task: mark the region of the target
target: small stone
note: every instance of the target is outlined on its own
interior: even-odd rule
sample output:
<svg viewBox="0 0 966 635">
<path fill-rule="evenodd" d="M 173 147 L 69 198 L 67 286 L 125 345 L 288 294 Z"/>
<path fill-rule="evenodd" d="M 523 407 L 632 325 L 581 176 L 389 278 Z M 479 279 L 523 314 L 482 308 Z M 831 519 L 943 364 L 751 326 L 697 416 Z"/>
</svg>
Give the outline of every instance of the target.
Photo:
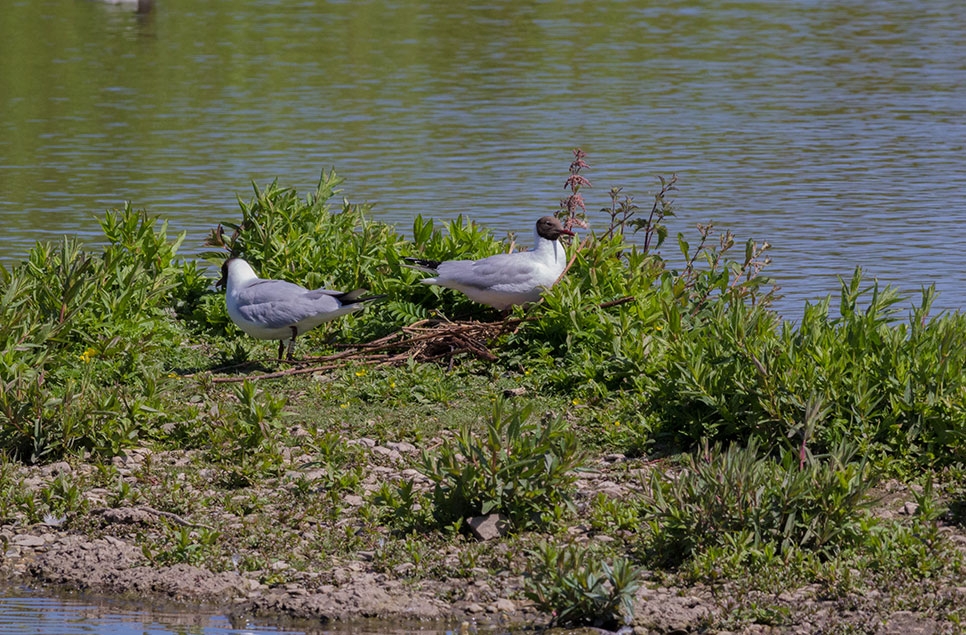
<svg viewBox="0 0 966 635">
<path fill-rule="evenodd" d="M 319 468 L 321 469 L 314 469 L 304 472 L 303 476 L 306 480 L 310 482 L 320 480 L 326 478 L 328 475 L 328 470 Z"/>
<path fill-rule="evenodd" d="M 344 495 L 342 499 L 346 505 L 353 507 L 360 507 L 364 504 L 364 500 L 361 496 L 355 495 Z"/>
<path fill-rule="evenodd" d="M 466 607 L 467 612 L 475 614 L 478 613 L 482 613 L 485 611 L 484 607 L 479 604 L 474 602 L 470 604 Z"/>
<path fill-rule="evenodd" d="M 513 388 L 504 390 L 504 397 L 510 398 L 511 397 L 519 397 L 523 396 L 527 394 L 527 389 L 524 387 Z"/>
<path fill-rule="evenodd" d="M 918 510 L 918 506 L 915 502 L 909 501 L 904 504 L 903 509 L 903 513 L 907 515 L 911 516 L 915 515 Z"/>
<path fill-rule="evenodd" d="M 91 507 L 101 507 L 106 505 L 106 502 L 111 495 L 111 492 L 105 488 L 93 488 L 84 494 L 85 499 L 90 503 Z"/>
<path fill-rule="evenodd" d="M 599 493 L 603 494 L 609 498 L 621 498 L 624 496 L 624 492 L 620 485 L 614 482 L 605 480 L 597 484 L 596 488 Z"/>
<path fill-rule="evenodd" d="M 626 456 L 621 453 L 611 453 L 604 456 L 604 461 L 608 463 L 622 462 L 622 461 L 626 460 Z"/>
<path fill-rule="evenodd" d="M 346 584 L 352 580 L 352 572 L 343 568 L 337 568 L 332 571 L 332 580 L 335 585 L 340 586 Z"/>
<path fill-rule="evenodd" d="M 69 475 L 73 473 L 71 466 L 65 461 L 61 461 L 45 466 L 42 471 L 46 476 L 53 477 L 60 475 Z"/>
<path fill-rule="evenodd" d="M 389 458 L 393 462 L 399 461 L 401 458 L 401 454 L 396 450 L 383 446 L 376 446 L 372 448 L 372 453 Z"/>
<path fill-rule="evenodd" d="M 505 517 L 500 514 L 487 514 L 489 515 L 468 518 L 467 523 L 478 540 L 485 541 L 501 537 L 506 534 L 508 523 Z"/>
<path fill-rule="evenodd" d="M 16 546 L 32 548 L 40 547 L 46 545 L 46 540 L 41 536 L 36 536 L 28 534 L 20 534 L 12 537 L 11 544 Z"/>
<path fill-rule="evenodd" d="M 417 452 L 417 448 L 413 444 L 406 442 L 386 442 L 385 446 L 400 453 L 405 453 L 409 454 Z"/>
<path fill-rule="evenodd" d="M 413 563 L 402 563 L 393 568 L 394 573 L 399 576 L 407 576 L 413 572 L 416 568 Z"/>
<path fill-rule="evenodd" d="M 514 602 L 506 598 L 500 598 L 496 600 L 494 605 L 496 612 L 505 613 L 511 613 L 515 611 L 516 607 Z"/>
<path fill-rule="evenodd" d="M 271 569 L 275 571 L 281 571 L 289 568 L 289 564 L 284 561 L 280 560 L 275 562 L 271 564 Z"/>
</svg>

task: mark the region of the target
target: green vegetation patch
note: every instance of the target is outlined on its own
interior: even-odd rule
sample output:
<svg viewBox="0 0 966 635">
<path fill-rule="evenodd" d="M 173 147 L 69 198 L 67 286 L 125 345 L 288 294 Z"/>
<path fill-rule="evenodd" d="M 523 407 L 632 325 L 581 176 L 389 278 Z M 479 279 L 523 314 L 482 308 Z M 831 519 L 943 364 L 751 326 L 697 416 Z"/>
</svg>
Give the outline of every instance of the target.
<svg viewBox="0 0 966 635">
<path fill-rule="evenodd" d="M 962 313 L 931 315 L 932 288 L 914 305 L 856 271 L 843 285 L 834 313 L 831 298 L 807 307 L 799 324 L 783 321 L 770 307 L 767 243 L 743 243 L 709 224 L 669 241 L 677 179 L 663 179 L 648 208 L 616 188 L 596 221 L 583 210 L 583 154 L 572 165 L 564 214 L 575 224 L 608 222 L 605 232 L 586 231 L 568 247 L 571 269 L 536 306 L 512 310 L 513 326 L 484 343 L 495 359 L 443 354 L 435 364 L 405 360 L 390 367 L 355 361 L 266 381 L 261 376 L 278 368 L 273 344 L 251 339 L 230 323 L 212 271 L 230 252 L 249 261 L 261 276 L 344 290 L 364 287 L 386 299 L 313 330 L 297 342 L 302 357 L 343 351 L 428 319 L 498 321 L 502 316 L 447 289 L 423 285 L 403 258 L 476 258 L 508 250 L 509 244 L 462 216 L 447 223 L 417 217 L 406 233 L 370 218 L 368 206 L 334 201 L 341 179 L 324 172 L 316 191 L 305 197 L 273 183 L 239 204 L 242 217 L 213 229 L 205 261 L 177 258 L 183 235 L 171 240 L 162 222 L 130 207 L 104 215 L 104 248 L 90 252 L 72 240 L 37 245 L 20 264 L 0 272 L 0 518 L 13 527 L 42 522 L 95 536 L 111 532 L 136 543 L 155 566 L 179 563 L 244 572 L 269 585 L 311 578 L 319 584 L 346 562 L 415 582 L 499 576 L 519 601 L 528 600 L 563 624 L 618 625 L 632 620 L 636 593 L 650 583 L 708 587 L 730 617 L 718 627 L 795 623 L 795 606 L 771 592 L 814 586 L 824 597 L 849 598 L 872 587 L 943 620 L 964 618 L 935 594 L 917 601 L 916 585 L 962 584 L 962 554 L 948 536 L 962 533 L 966 436 L 966 325 Z M 468 517 L 503 515 L 509 531 L 492 542 L 477 543 L 465 529 Z M 149 528 L 121 529 L 98 522 L 106 510 L 139 510 L 156 520 Z M 911 492 L 912 513 L 883 515 L 882 488 L 891 483 Z M 37 481 L 30 473 L 61 459 L 81 469 Z M 456 602 L 457 586 L 439 592 Z"/>
</svg>

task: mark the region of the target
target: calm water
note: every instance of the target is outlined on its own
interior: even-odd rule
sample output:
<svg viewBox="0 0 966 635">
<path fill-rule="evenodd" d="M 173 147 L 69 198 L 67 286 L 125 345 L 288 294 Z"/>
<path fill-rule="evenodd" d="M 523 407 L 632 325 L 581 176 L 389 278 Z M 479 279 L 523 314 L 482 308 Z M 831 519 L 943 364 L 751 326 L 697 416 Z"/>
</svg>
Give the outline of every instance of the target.
<svg viewBox="0 0 966 635">
<path fill-rule="evenodd" d="M 0 589 L 0 635 L 130 635 L 401 635 L 418 632 L 424 635 L 454 635 L 458 632 L 425 623 L 389 623 L 372 620 L 364 623 L 324 625 L 305 621 L 301 624 L 273 625 L 265 621 L 231 620 L 223 615 L 199 609 L 187 610 L 176 605 L 140 604 L 99 597 L 59 597 L 24 589 Z M 501 632 L 487 630 L 495 635 Z"/>
<path fill-rule="evenodd" d="M 0 635 L 20 635 L 28 632 L 34 635 L 230 635 L 294 635 L 307 632 L 250 623 L 233 623 L 221 615 L 160 609 L 156 606 L 142 607 L 115 601 L 48 597 L 25 593 L 18 594 L 6 590 L 0 600 Z M 325 632 L 321 628 L 313 632 L 319 635 Z"/>
<path fill-rule="evenodd" d="M 305 191 L 314 185 L 321 170 L 334 167 L 348 179 L 343 192 L 350 200 L 375 202 L 376 217 L 407 229 L 416 213 L 447 220 L 462 212 L 498 230 L 528 232 L 534 217 L 557 208 L 572 146 L 582 146 L 591 156 L 589 210 L 607 205 L 609 187 L 620 185 L 646 207 L 659 174 L 679 174 L 678 212 L 671 229 L 695 238 L 693 223 L 706 222 L 773 244 L 771 271 L 786 295 L 779 308 L 788 317 L 800 314 L 803 301 L 838 292 L 837 275 L 849 276 L 855 266 L 911 292 L 935 282 L 941 308 L 959 310 L 966 304 L 966 256 L 957 245 L 966 239 L 966 14 L 959 0 L 907 1 L 632 2 L 499 0 L 475 4 L 380 0 L 280 2 L 245 0 L 157 0 L 150 15 L 86 0 L 51 2 L 0 0 L 0 261 L 17 261 L 34 241 L 71 233 L 97 238 L 96 215 L 129 199 L 191 232 L 185 249 L 197 252 L 208 229 L 219 221 L 237 219 L 236 195 L 248 198 L 252 179 L 262 185 L 274 178 Z"/>
</svg>

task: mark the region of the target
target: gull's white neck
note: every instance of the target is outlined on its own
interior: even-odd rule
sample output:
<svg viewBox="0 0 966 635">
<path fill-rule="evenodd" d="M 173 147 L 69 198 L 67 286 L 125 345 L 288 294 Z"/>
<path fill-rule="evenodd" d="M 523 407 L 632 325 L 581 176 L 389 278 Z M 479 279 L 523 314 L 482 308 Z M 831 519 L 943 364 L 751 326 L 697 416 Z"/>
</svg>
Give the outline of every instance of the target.
<svg viewBox="0 0 966 635">
<path fill-rule="evenodd" d="M 532 251 L 539 257 L 546 258 L 552 262 L 556 262 L 562 259 L 566 261 L 566 256 L 563 244 L 558 240 L 551 240 L 541 237 L 535 227 L 534 232 L 534 241 Z"/>
<path fill-rule="evenodd" d="M 235 260 L 229 263 L 227 284 L 231 287 L 237 287 L 253 280 L 257 280 L 258 276 L 249 264 L 242 260 Z"/>
</svg>

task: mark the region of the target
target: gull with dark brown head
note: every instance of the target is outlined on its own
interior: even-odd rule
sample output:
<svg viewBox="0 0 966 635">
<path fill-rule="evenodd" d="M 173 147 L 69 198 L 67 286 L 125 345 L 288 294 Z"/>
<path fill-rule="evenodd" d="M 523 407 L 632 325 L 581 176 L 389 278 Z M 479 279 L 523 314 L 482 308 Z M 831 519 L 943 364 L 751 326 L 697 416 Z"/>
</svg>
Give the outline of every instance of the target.
<svg viewBox="0 0 966 635">
<path fill-rule="evenodd" d="M 323 323 L 362 308 L 365 301 L 378 299 L 384 296 L 365 296 L 366 291 L 362 289 L 346 292 L 323 289 L 310 290 L 288 281 L 267 279 L 260 279 L 250 265 L 240 258 L 228 258 L 222 266 L 222 277 L 218 284 L 226 287 L 226 303 L 229 316 L 242 331 L 258 339 L 279 340 L 278 357 L 281 361 L 286 339 L 289 341 L 287 359 L 292 360 L 296 337 Z"/>
<path fill-rule="evenodd" d="M 573 232 L 565 228 L 555 216 L 545 216 L 536 221 L 534 233 L 534 246 L 528 251 L 500 254 L 477 260 L 455 260 L 439 262 L 414 258 L 405 258 L 416 268 L 436 275 L 421 280 L 422 283 L 442 286 L 462 292 L 474 301 L 504 311 L 511 306 L 534 302 L 539 299 L 543 291 L 552 287 L 566 269 L 567 259 L 564 247 L 558 239 L 562 236 L 574 236 Z"/>
</svg>

